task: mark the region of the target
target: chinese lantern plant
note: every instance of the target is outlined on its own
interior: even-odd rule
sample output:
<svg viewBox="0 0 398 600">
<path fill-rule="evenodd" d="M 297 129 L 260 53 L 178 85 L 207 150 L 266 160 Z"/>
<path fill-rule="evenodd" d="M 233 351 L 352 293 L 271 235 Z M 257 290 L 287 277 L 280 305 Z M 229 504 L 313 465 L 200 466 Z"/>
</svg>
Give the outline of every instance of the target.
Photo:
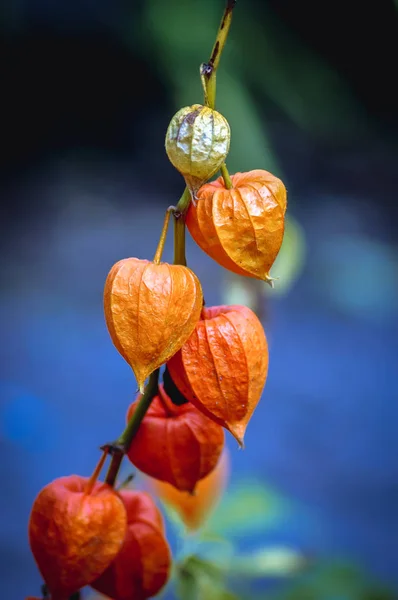
<svg viewBox="0 0 398 600">
<path fill-rule="evenodd" d="M 151 497 L 144 492 L 134 491 L 121 491 L 120 495 L 127 513 L 127 531 L 122 548 L 117 556 L 107 569 L 91 584 L 93 588 L 115 600 L 125 600 L 147 598 L 154 596 L 162 589 L 168 579 L 171 563 L 170 549 L 164 536 L 164 528 L 162 516 Z"/>
<path fill-rule="evenodd" d="M 230 188 L 226 186 L 223 177 L 202 186 L 199 191 L 197 204 L 191 204 L 187 216 L 187 226 L 195 242 L 212 258 L 225 268 L 237 274 L 260 279 L 272 283 L 269 271 L 277 256 L 282 245 L 284 230 L 284 217 L 286 210 L 286 189 L 281 180 L 264 170 L 254 170 L 247 173 L 238 173 L 232 176 Z"/>
<path fill-rule="evenodd" d="M 126 534 L 127 524 L 126 511 L 120 497 L 111 486 L 98 482 L 97 478 L 104 462 L 105 452 L 90 480 L 77 476 L 62 477 L 50 483 L 41 490 L 34 502 L 29 521 L 29 537 L 31 549 L 40 571 L 54 600 L 68 598 L 82 587 L 91 583 L 110 565 L 121 549 Z"/>
<path fill-rule="evenodd" d="M 183 491 L 193 492 L 197 483 L 211 472 L 216 465 L 224 446 L 224 433 L 222 427 L 210 419 L 184 398 L 180 396 L 176 405 L 175 389 L 171 388 L 170 396 L 166 391 L 165 384 L 161 384 L 144 418 L 138 431 L 131 444 L 127 455 L 130 460 L 138 469 L 156 479 L 170 483 L 177 489 Z M 137 400 L 128 408 L 127 421 L 129 421 L 139 406 L 139 395 Z M 167 385 L 172 386 L 169 375 Z"/>
<path fill-rule="evenodd" d="M 152 262 L 135 258 L 123 259 L 113 266 L 106 280 L 104 294 L 105 317 L 109 332 L 116 348 L 131 366 L 142 392 L 147 377 L 171 357 L 189 337 L 193 330 L 199 317 L 203 303 L 203 297 L 200 282 L 194 273 L 184 265 L 172 265 L 160 262 L 167 229 L 170 210 L 166 215 L 165 223 L 158 250 Z"/>
<path fill-rule="evenodd" d="M 179 390 L 200 410 L 230 431 L 242 446 L 247 425 L 260 398 L 268 370 L 268 350 L 266 338 L 261 323 L 249 308 L 242 306 L 219 306 L 203 309 L 201 319 L 197 324 L 194 332 L 184 346 L 168 361 L 168 368 Z"/>
<path fill-rule="evenodd" d="M 151 478 L 158 494 L 177 506 L 189 529 L 197 530 L 215 505 L 225 485 L 228 468 L 224 445 L 226 429 L 242 446 L 247 425 L 261 397 L 268 373 L 268 348 L 265 332 L 257 316 L 246 306 L 205 306 L 201 284 L 194 272 L 185 263 L 185 225 L 199 246 L 221 266 L 241 275 L 271 282 L 270 270 L 283 240 L 287 190 L 281 180 L 265 170 L 255 170 L 230 176 L 224 162 L 229 152 L 231 137 L 228 121 L 215 109 L 216 73 L 231 22 L 234 0 L 228 0 L 209 63 L 201 65 L 200 73 L 204 92 L 204 102 L 182 108 L 174 115 L 166 132 L 165 147 L 169 159 L 185 180 L 187 186 L 178 204 L 167 209 L 159 242 L 153 259 L 134 257 L 121 258 L 109 271 L 104 288 L 104 312 L 106 325 L 115 348 L 130 366 L 138 383 L 139 394 L 127 410 L 127 426 L 116 440 L 103 446 L 103 455 L 91 478 L 74 475 L 58 478 L 40 491 L 33 505 L 29 522 L 29 539 L 32 552 L 52 600 L 79 600 L 81 588 L 87 585 L 115 600 L 144 600 L 158 594 L 168 582 L 171 568 L 171 556 L 161 515 L 150 495 L 138 490 L 122 490 L 115 487 L 122 460 L 126 455 L 134 466 Z M 174 221 L 174 263 L 163 262 L 163 251 L 171 214 Z M 108 454 L 111 458 L 104 483 L 98 480 Z M 207 181 L 219 171 L 222 175 L 212 183 Z M 159 382 L 160 367 L 165 366 L 163 381 Z"/>
</svg>

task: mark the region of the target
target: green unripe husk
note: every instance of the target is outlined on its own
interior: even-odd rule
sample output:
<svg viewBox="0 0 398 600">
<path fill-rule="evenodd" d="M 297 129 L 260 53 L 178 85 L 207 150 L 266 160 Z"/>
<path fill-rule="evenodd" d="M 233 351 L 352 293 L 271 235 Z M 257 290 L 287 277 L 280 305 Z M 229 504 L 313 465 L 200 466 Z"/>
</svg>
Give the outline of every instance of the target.
<svg viewBox="0 0 398 600">
<path fill-rule="evenodd" d="M 168 157 L 173 166 L 182 174 L 193 197 L 202 185 L 212 177 L 220 168 L 229 152 L 230 142 L 230 128 L 227 120 L 218 112 L 206 106 L 196 104 L 180 109 L 173 117 L 167 130 L 165 144 Z"/>
</svg>

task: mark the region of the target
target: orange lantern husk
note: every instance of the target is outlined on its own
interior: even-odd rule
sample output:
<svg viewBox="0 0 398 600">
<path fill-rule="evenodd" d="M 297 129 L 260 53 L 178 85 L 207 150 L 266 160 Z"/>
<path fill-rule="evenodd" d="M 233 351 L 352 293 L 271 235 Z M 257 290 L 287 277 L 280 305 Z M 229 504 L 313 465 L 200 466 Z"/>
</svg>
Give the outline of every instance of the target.
<svg viewBox="0 0 398 600">
<path fill-rule="evenodd" d="M 197 203 L 191 205 L 187 214 L 186 223 L 191 235 L 200 248 L 223 267 L 237 274 L 255 278 L 272 283 L 270 270 L 279 252 L 283 240 L 284 230 L 284 217 L 287 205 L 286 189 L 282 181 L 265 170 L 255 170 L 245 173 L 237 173 L 231 177 L 232 189 L 226 188 L 222 177 L 201 187 L 197 194 Z"/>
<path fill-rule="evenodd" d="M 125 540 L 122 548 L 116 558 L 108 568 L 91 586 L 99 592 L 115 600 L 143 600 L 156 595 L 165 585 L 169 577 L 171 565 L 171 555 L 169 547 L 164 535 L 163 519 L 151 496 L 145 492 L 137 491 L 121 491 L 120 494 L 126 509 L 128 522 Z"/>
<path fill-rule="evenodd" d="M 169 484 L 155 479 L 150 480 L 150 486 L 160 499 L 176 511 L 189 531 L 195 531 L 201 528 L 217 507 L 227 486 L 230 469 L 230 464 L 229 455 L 226 445 L 216 467 L 208 476 L 198 482 L 193 495 L 179 490 Z"/>
<path fill-rule="evenodd" d="M 178 489 L 191 492 L 195 489 L 197 482 L 207 476 L 215 467 L 221 454 L 224 444 L 224 431 L 222 427 L 207 417 L 189 402 L 179 405 L 174 404 L 166 392 L 163 385 L 159 385 L 158 393 L 153 400 L 128 451 L 128 457 L 133 464 L 144 473 L 157 479 L 168 482 Z M 140 395 L 130 407 L 127 414 L 127 422 L 135 412 Z"/>
<path fill-rule="evenodd" d="M 242 446 L 247 425 L 260 399 L 268 372 L 268 349 L 266 337 L 261 323 L 252 310 L 244 306 L 219 306 L 203 309 L 201 318 L 191 336 L 178 353 L 169 360 L 167 365 L 171 376 L 181 393 L 200 410 L 216 422 L 228 429 Z"/>
<path fill-rule="evenodd" d="M 203 297 L 200 282 L 194 273 L 185 266 L 151 262 L 134 258 L 127 258 L 116 263 L 112 268 L 107 278 L 104 293 L 104 307 L 106 323 L 114 345 L 133 370 L 142 393 L 146 378 L 172 356 L 185 342 L 191 334 L 199 318 L 203 302 Z"/>
<path fill-rule="evenodd" d="M 127 527 L 127 517 L 125 508 L 119 495 L 109 486 L 100 482 L 90 483 L 90 479 L 73 475 L 56 479 L 41 490 L 34 502 L 29 521 L 29 540 L 33 555 L 53 600 L 63 600 L 95 580 L 111 563 L 122 547 Z"/>
</svg>

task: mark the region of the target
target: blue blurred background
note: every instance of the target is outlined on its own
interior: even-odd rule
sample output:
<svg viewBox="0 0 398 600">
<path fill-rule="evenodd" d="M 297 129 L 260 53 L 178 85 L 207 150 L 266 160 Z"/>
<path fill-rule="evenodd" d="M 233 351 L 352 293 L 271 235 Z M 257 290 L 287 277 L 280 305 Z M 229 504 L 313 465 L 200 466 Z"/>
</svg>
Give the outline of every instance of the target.
<svg viewBox="0 0 398 600">
<path fill-rule="evenodd" d="M 393 598 L 398 587 L 398 395 L 397 372 L 398 345 L 397 164 L 397 93 L 395 79 L 398 43 L 396 2 L 381 0 L 376 5 L 337 0 L 330 4 L 276 0 L 241 0 L 236 7 L 231 31 L 218 76 L 217 108 L 230 120 L 233 141 L 227 165 L 231 173 L 263 167 L 282 177 L 288 189 L 290 219 L 283 250 L 271 274 L 281 277 L 274 291 L 224 272 L 188 239 L 188 264 L 202 280 L 207 304 L 247 301 L 261 314 L 270 344 L 270 372 L 264 395 L 248 429 L 244 452 L 228 438 L 233 468 L 231 483 L 237 489 L 247 479 L 272 487 L 295 507 L 290 517 L 271 529 L 262 541 L 295 546 L 314 557 L 352 562 L 388 587 Z M 136 387 L 131 371 L 110 342 L 103 319 L 102 298 L 104 280 L 112 264 L 125 256 L 152 257 L 166 207 L 177 202 L 184 184 L 168 162 L 163 139 L 171 116 L 182 106 L 202 101 L 198 65 L 208 58 L 223 8 L 223 0 L 118 0 L 78 1 L 7 0 L 1 8 L 1 212 L 1 260 L 0 467 L 0 596 L 14 600 L 39 592 L 40 580 L 27 544 L 27 524 L 30 506 L 40 488 L 55 477 L 73 473 L 89 475 L 98 457 L 98 446 L 119 434 Z M 241 539 L 242 548 L 251 548 L 250 532 Z M 171 239 L 164 257 L 171 259 Z"/>
</svg>

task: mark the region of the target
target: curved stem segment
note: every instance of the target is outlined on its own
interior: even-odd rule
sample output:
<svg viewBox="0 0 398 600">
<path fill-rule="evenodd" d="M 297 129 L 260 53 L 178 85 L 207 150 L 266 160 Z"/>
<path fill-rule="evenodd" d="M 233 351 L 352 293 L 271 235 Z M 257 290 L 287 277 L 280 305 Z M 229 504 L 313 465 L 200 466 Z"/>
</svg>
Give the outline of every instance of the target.
<svg viewBox="0 0 398 600">
<path fill-rule="evenodd" d="M 189 207 L 191 200 L 191 194 L 188 188 L 186 187 L 184 191 L 175 208 L 174 214 L 177 215 L 185 215 Z"/>
<path fill-rule="evenodd" d="M 221 173 L 224 180 L 224 182 L 226 189 L 231 189 L 233 188 L 233 184 L 230 176 L 225 163 L 221 166 Z"/>
<path fill-rule="evenodd" d="M 216 92 L 216 73 L 227 38 L 232 20 L 232 15 L 233 9 L 236 3 L 236 0 L 227 0 L 226 6 L 224 12 L 217 34 L 210 58 L 209 62 L 201 64 L 200 72 L 202 79 L 202 83 L 205 89 L 205 101 L 206 105 L 213 109 L 215 108 Z"/>
<path fill-rule="evenodd" d="M 186 266 L 185 243 L 185 216 L 191 201 L 191 194 L 188 188 L 186 187 L 174 211 L 174 264 L 177 264 Z"/>
<path fill-rule="evenodd" d="M 132 441 L 137 432 L 142 421 L 150 405 L 158 390 L 159 369 L 156 369 L 150 376 L 142 396 L 139 401 L 136 409 L 127 426 L 115 444 L 123 448 L 124 453 L 127 453 L 130 447 Z"/>
<path fill-rule="evenodd" d="M 135 411 L 123 432 L 115 442 L 106 445 L 101 449 L 106 450 L 113 455 L 106 478 L 106 483 L 113 487 L 115 484 L 122 460 L 124 456 L 128 451 L 132 441 L 137 432 L 142 421 L 152 401 L 158 390 L 159 368 L 150 375 L 150 376 L 142 396 Z"/>
<path fill-rule="evenodd" d="M 114 487 L 120 468 L 124 455 L 125 454 L 123 448 L 116 446 L 116 443 L 107 445 L 108 450 L 112 456 L 111 462 L 107 473 L 105 481 L 109 486 Z"/>
<path fill-rule="evenodd" d="M 205 104 L 215 110 L 216 94 L 216 78 L 217 70 L 228 35 L 232 20 L 232 15 L 233 9 L 237 0 L 227 0 L 225 9 L 217 34 L 215 43 L 213 47 L 210 59 L 208 63 L 203 63 L 200 68 L 200 73 L 204 94 Z M 221 172 L 226 189 L 231 189 L 233 186 L 225 162 L 221 168 Z"/>
<path fill-rule="evenodd" d="M 185 247 L 185 221 L 184 217 L 181 213 L 180 215 L 174 215 L 174 264 L 186 266 L 187 264 L 186 260 Z"/>
<path fill-rule="evenodd" d="M 167 235 L 170 217 L 171 212 L 176 208 L 174 206 L 170 206 L 167 210 L 164 219 L 164 221 L 159 241 L 158 245 L 153 261 L 155 264 L 159 264 L 161 260 L 162 256 Z"/>
<path fill-rule="evenodd" d="M 105 448 L 101 457 L 94 471 L 88 481 L 84 492 L 85 495 L 90 495 L 93 489 L 102 469 L 106 459 L 107 455 L 108 452 L 106 448 Z"/>
</svg>

